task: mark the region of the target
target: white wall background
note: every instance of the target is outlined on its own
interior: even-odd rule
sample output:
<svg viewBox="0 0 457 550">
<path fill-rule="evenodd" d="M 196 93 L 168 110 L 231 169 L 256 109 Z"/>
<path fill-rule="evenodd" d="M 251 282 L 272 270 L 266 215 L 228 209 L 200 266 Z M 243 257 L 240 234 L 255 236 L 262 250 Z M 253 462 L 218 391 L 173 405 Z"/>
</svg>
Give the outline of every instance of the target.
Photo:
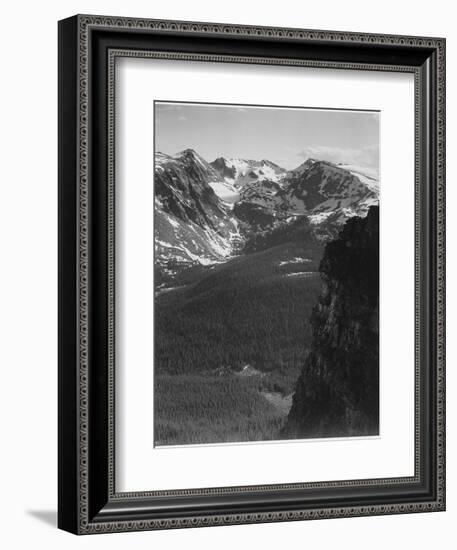
<svg viewBox="0 0 457 550">
<path fill-rule="evenodd" d="M 231 0 L 223 3 L 212 0 L 169 0 L 155 3 L 146 0 L 34 1 L 5 3 L 2 10 L 1 47 L 2 54 L 0 118 L 1 162 L 0 228 L 2 265 L 0 290 L 1 378 L 0 417 L 1 421 L 0 540 L 3 548 L 111 548 L 220 548 L 275 548 L 296 545 L 309 548 L 332 548 L 371 549 L 411 547 L 422 549 L 433 547 L 450 548 L 457 508 L 456 431 L 457 406 L 454 397 L 457 378 L 454 367 L 456 360 L 457 298 L 454 284 L 448 284 L 448 508 L 447 513 L 363 518 L 112 535 L 78 538 L 56 529 L 56 392 L 57 230 L 57 20 L 78 13 L 85 13 L 193 20 L 370 32 L 444 36 L 448 39 L 448 205 L 448 282 L 457 279 L 457 259 L 452 237 L 457 235 L 457 218 L 452 211 L 457 202 L 456 171 L 452 153 L 456 150 L 457 42 L 452 1 L 344 0 L 324 0 L 317 2 L 287 0 L 271 3 L 265 1 Z"/>
</svg>

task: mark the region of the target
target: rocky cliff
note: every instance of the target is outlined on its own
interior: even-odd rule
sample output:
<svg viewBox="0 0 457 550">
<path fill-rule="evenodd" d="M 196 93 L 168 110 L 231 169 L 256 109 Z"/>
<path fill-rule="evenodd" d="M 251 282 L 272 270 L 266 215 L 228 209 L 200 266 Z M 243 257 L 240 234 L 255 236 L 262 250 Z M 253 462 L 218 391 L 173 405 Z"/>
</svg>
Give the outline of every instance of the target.
<svg viewBox="0 0 457 550">
<path fill-rule="evenodd" d="M 292 406 L 284 430 L 284 435 L 291 438 L 375 435 L 379 433 L 379 207 L 371 207 L 366 218 L 353 217 L 347 221 L 337 239 L 327 244 L 320 267 L 323 284 L 321 295 L 311 317 L 313 332 L 312 346 L 296 385 Z"/>
</svg>

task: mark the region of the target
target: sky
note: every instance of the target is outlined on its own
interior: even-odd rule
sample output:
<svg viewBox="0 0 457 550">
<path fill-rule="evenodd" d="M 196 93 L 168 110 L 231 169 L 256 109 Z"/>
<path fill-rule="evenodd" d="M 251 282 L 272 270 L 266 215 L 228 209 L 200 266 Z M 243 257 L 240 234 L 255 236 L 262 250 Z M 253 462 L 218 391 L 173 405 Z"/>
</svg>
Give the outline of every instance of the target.
<svg viewBox="0 0 457 550">
<path fill-rule="evenodd" d="M 309 157 L 339 163 L 355 164 L 378 172 L 379 156 L 379 112 L 275 107 L 271 108 L 236 105 L 155 102 L 155 150 L 171 155 L 188 148 L 192 148 L 209 162 L 218 157 L 260 160 L 267 159 L 287 169 L 293 169 Z"/>
</svg>

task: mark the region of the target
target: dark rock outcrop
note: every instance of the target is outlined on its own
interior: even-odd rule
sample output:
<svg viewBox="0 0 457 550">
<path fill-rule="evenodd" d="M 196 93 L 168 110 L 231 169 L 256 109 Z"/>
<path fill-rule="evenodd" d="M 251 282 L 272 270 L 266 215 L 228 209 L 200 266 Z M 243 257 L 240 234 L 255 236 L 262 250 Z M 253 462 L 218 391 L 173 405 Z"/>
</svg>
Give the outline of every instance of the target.
<svg viewBox="0 0 457 550">
<path fill-rule="evenodd" d="M 331 212 L 341 209 L 349 209 L 359 215 L 365 215 L 368 209 L 367 205 L 371 205 L 377 198 L 377 193 L 369 188 L 360 178 L 351 172 L 330 162 L 310 159 L 288 174 L 286 187 L 282 195 L 285 207 L 289 209 L 300 209 L 304 212 L 310 213 Z"/>
<path fill-rule="evenodd" d="M 284 430 L 284 435 L 291 438 L 375 435 L 379 433 L 379 207 L 371 207 L 366 218 L 355 217 L 348 220 L 337 239 L 327 244 L 320 267 L 323 283 L 322 293 L 312 315 L 313 338 L 311 349 L 296 385 L 292 406 Z"/>
<path fill-rule="evenodd" d="M 222 157 L 219 157 L 209 164 L 224 178 L 228 178 L 235 179 L 236 175 L 236 169 L 232 166 L 228 165 L 226 159 Z"/>
<path fill-rule="evenodd" d="M 203 228 L 209 227 L 217 228 L 219 220 L 226 215 L 221 207 L 221 203 L 208 182 L 221 180 L 219 176 L 209 164 L 192 149 L 186 149 L 174 157 L 160 153 L 156 153 L 155 178 L 155 195 L 164 211 L 187 223 L 194 223 Z"/>
</svg>

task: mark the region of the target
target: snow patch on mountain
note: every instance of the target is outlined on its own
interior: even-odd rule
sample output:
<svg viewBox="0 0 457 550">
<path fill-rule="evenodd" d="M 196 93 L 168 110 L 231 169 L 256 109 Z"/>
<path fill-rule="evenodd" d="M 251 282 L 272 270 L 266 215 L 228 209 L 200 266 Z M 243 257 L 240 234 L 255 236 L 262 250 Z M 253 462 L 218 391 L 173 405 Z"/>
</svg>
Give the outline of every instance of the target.
<svg viewBox="0 0 457 550">
<path fill-rule="evenodd" d="M 317 214 L 308 215 L 308 219 L 312 225 L 319 225 L 325 222 L 328 218 L 328 217 L 332 215 L 332 212 L 321 212 Z"/>
<path fill-rule="evenodd" d="M 209 182 L 208 185 L 212 188 L 215 193 L 221 200 L 230 204 L 236 203 L 240 198 L 240 193 L 238 189 L 233 184 L 226 180 L 223 182 L 219 181 Z"/>
<path fill-rule="evenodd" d="M 299 272 L 287 273 L 286 272 L 285 277 L 293 277 L 308 278 L 313 276 L 318 275 L 318 272 L 313 271 L 311 272 Z"/>
<path fill-rule="evenodd" d="M 267 180 L 275 182 L 280 182 L 284 177 L 287 172 L 287 170 L 266 159 L 259 161 L 249 159 L 233 158 L 228 159 L 220 157 L 211 163 L 212 167 L 219 172 L 226 182 L 240 188 L 251 182 Z"/>
<path fill-rule="evenodd" d="M 372 191 L 379 194 L 379 179 L 378 172 L 374 168 L 364 167 L 358 165 L 350 164 L 344 164 L 340 163 L 338 166 L 348 171 L 354 175 Z"/>
<path fill-rule="evenodd" d="M 312 260 L 305 258 L 297 257 L 295 257 L 289 260 L 280 261 L 278 266 L 282 266 L 294 264 L 307 263 L 312 262 Z"/>
</svg>

